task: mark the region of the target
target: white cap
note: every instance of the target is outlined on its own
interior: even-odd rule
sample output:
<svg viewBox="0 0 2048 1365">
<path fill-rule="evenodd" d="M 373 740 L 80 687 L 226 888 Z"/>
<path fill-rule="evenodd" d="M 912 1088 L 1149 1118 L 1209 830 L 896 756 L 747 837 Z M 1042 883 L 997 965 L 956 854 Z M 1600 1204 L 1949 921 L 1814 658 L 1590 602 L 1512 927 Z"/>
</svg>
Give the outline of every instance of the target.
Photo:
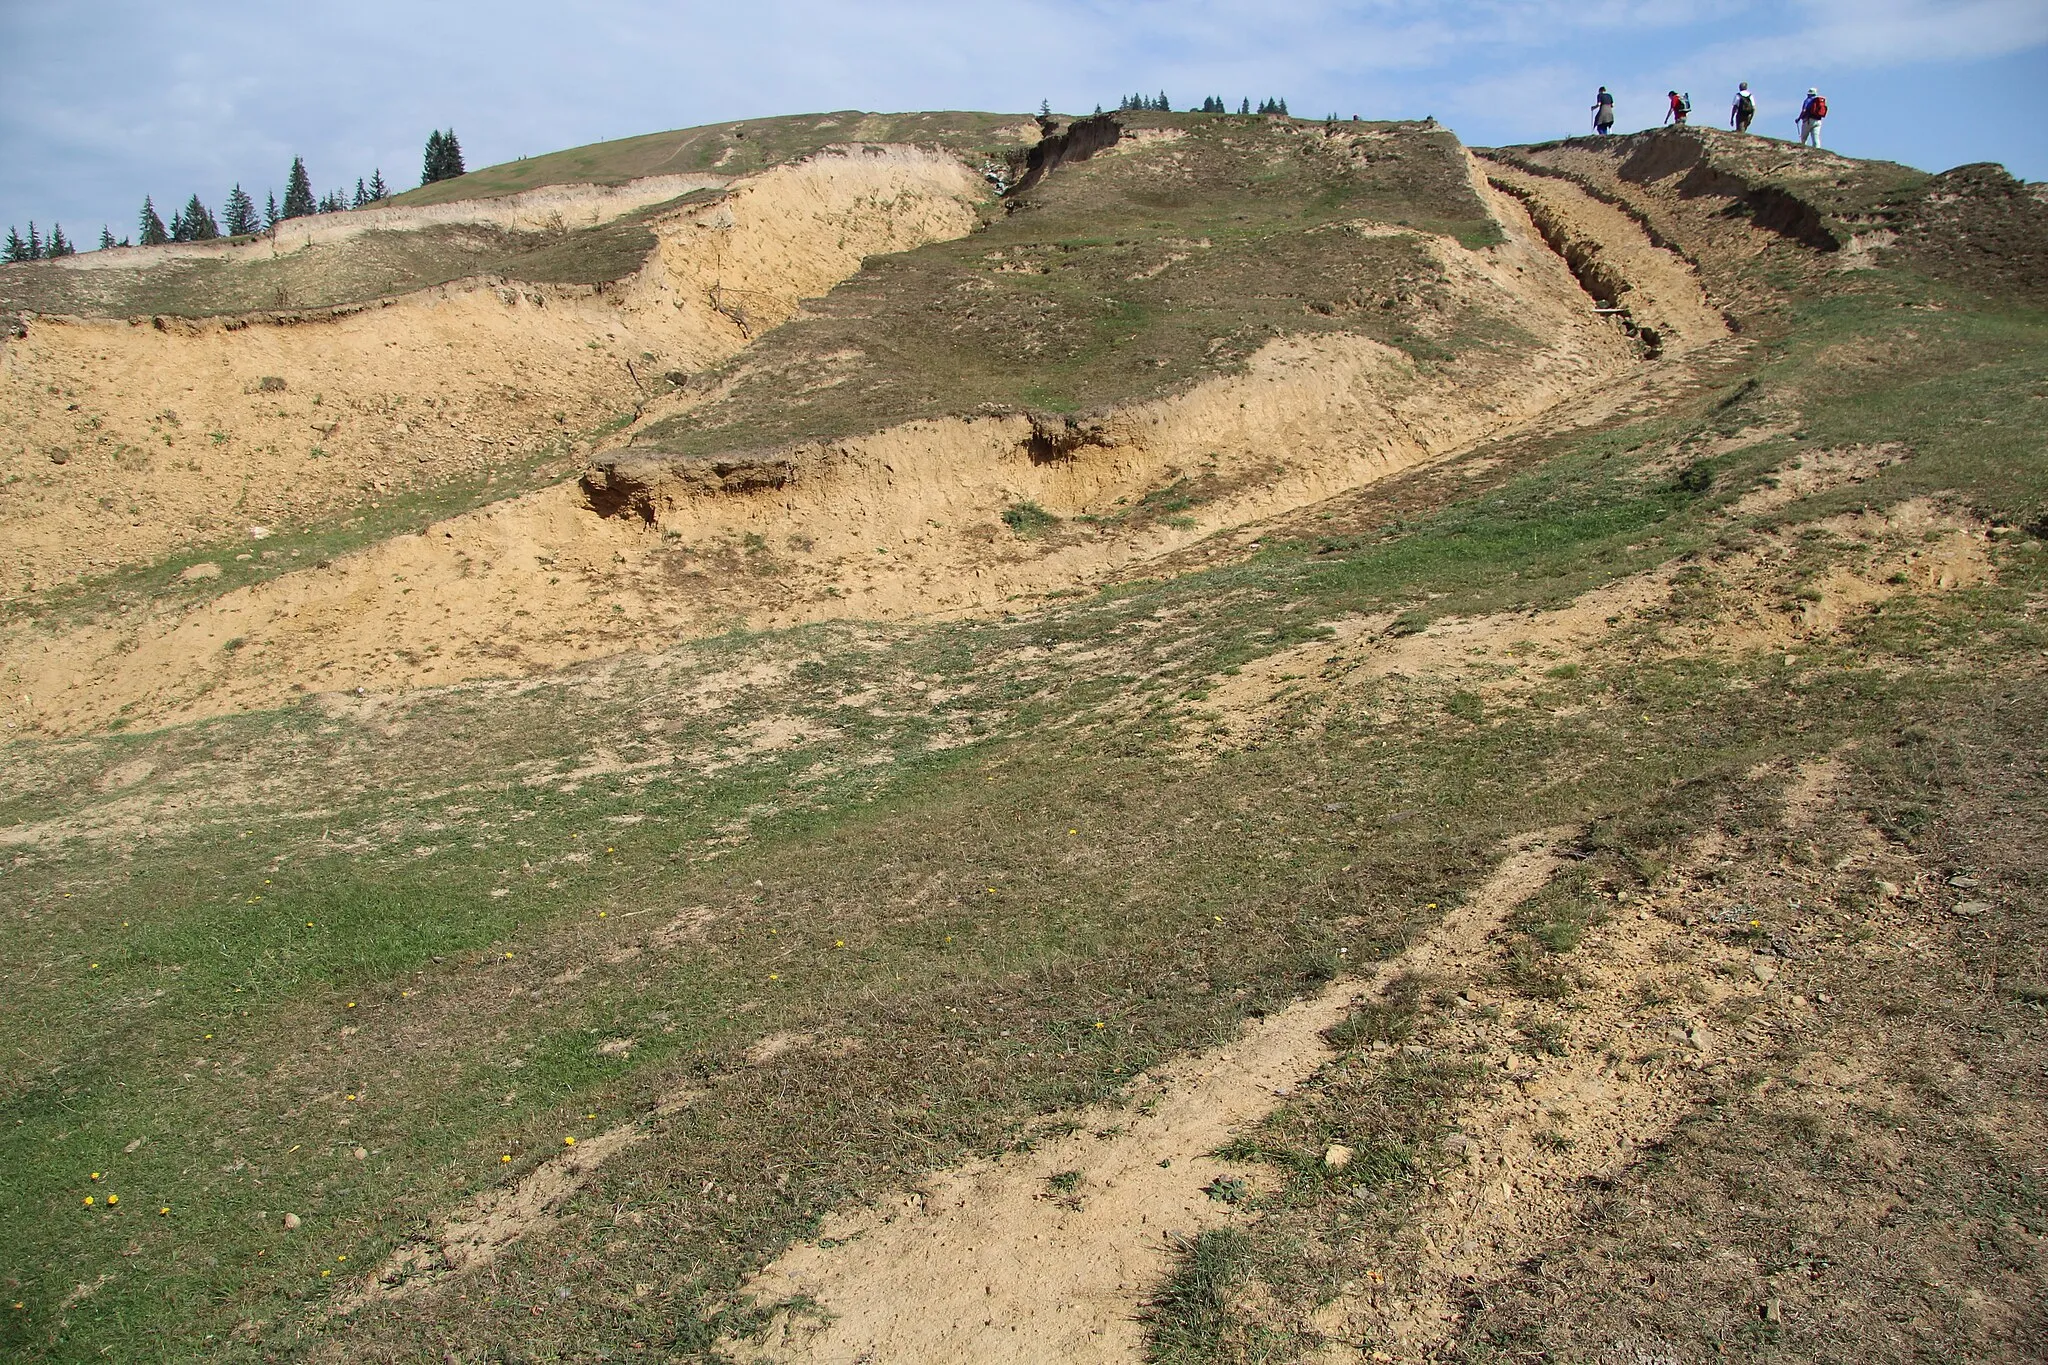
<svg viewBox="0 0 2048 1365">
<path fill-rule="evenodd" d="M 1817 88 L 1809 88 L 1809 95 L 1816 95 L 1819 93 Z"/>
</svg>

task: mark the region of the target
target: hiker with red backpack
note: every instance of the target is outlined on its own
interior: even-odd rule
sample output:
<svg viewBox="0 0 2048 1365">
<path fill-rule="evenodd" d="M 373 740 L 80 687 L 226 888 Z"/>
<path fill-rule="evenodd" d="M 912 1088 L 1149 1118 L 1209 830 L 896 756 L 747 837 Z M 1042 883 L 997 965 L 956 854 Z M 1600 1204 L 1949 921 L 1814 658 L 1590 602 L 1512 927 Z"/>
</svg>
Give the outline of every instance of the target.
<svg viewBox="0 0 2048 1365">
<path fill-rule="evenodd" d="M 1747 82 L 1740 83 L 1731 111 L 1730 127 L 1739 134 L 1748 132 L 1756 112 L 1756 107 L 1753 95 Z"/>
<path fill-rule="evenodd" d="M 1828 114 L 1827 101 L 1816 88 L 1810 88 L 1797 117 L 1801 145 L 1811 145 L 1818 149 L 1821 145 L 1821 126 Z"/>
<path fill-rule="evenodd" d="M 1665 123 L 1677 126 L 1686 126 L 1692 108 L 1689 94 L 1682 95 L 1678 90 L 1670 90 L 1669 95 L 1669 103 Z"/>
</svg>

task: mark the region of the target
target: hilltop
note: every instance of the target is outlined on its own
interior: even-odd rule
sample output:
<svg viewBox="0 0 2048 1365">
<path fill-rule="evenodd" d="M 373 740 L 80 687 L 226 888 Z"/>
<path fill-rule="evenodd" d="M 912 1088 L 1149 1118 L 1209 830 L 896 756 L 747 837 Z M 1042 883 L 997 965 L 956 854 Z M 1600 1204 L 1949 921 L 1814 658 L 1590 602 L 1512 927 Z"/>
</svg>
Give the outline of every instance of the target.
<svg viewBox="0 0 2048 1365">
<path fill-rule="evenodd" d="M 248 241 L 0 267 L 0 842 L 4 1303 L 0 1348 L 18 1359 L 1284 1361 L 2040 1358 L 2048 1271 L 2044 737 L 2048 196 L 1990 166 L 1931 173 L 1702 129 L 1474 150 L 1436 123 L 1127 112 L 1088 118 L 838 112 L 662 133 L 516 161 Z"/>
</svg>

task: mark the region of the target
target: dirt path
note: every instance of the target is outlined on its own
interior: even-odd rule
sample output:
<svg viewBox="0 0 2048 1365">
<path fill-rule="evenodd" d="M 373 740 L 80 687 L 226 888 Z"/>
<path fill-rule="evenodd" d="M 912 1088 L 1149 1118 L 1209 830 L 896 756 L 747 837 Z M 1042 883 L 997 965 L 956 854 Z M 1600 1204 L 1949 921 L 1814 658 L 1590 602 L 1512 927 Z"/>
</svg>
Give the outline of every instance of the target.
<svg viewBox="0 0 2048 1365">
<path fill-rule="evenodd" d="M 1013 1156 L 950 1173 L 882 1207 L 830 1218 L 818 1239 L 794 1248 L 754 1278 L 746 1290 L 760 1304 L 801 1301 L 807 1306 L 778 1312 L 763 1341 L 727 1344 L 734 1355 L 789 1362 L 924 1361 L 1132 1361 L 1142 1357 L 1142 1301 L 1163 1278 L 1177 1241 L 1242 1215 L 1203 1192 L 1219 1176 L 1260 1177 L 1209 1156 L 1235 1133 L 1267 1114 L 1331 1055 L 1322 1033 L 1399 977 L 1478 950 L 1513 907 L 1548 881 L 1567 831 L 1551 830 L 1521 839 L 1485 886 L 1415 947 L 1384 965 L 1367 982 L 1345 981 L 1250 1028 L 1239 1041 L 1141 1078 L 1129 1089 L 1129 1107 L 1096 1109 L 1078 1116 L 1078 1132 Z"/>
</svg>

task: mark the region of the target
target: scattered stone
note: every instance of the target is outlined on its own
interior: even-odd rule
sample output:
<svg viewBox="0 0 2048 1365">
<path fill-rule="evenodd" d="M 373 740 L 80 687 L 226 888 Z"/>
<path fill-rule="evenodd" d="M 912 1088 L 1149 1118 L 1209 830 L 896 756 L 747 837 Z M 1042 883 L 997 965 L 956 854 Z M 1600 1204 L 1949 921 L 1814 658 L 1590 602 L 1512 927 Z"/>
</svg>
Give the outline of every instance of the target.
<svg viewBox="0 0 2048 1365">
<path fill-rule="evenodd" d="M 1750 970 L 1759 982 L 1768 985 L 1773 981 L 1778 971 L 1777 963 L 1774 959 L 1762 956 L 1752 957 Z"/>
<path fill-rule="evenodd" d="M 218 563 L 208 562 L 201 562 L 190 565 L 179 573 L 178 580 L 184 582 L 193 582 L 218 578 L 222 571 Z"/>
<path fill-rule="evenodd" d="M 1349 1146 L 1341 1144 L 1331 1144 L 1326 1151 L 1323 1160 L 1326 1169 L 1334 1172 L 1343 1170 L 1350 1164 L 1354 1156 L 1354 1149 Z"/>
<path fill-rule="evenodd" d="M 1967 874 L 1959 874 L 1948 879 L 1948 886 L 1960 889 L 1975 889 L 1981 885 L 1981 879 L 1975 876 Z"/>
<path fill-rule="evenodd" d="M 1955 915 L 1967 918 L 1973 918 L 1990 911 L 1993 907 L 1991 903 L 1982 901 L 1967 901 L 1956 904 L 1952 911 Z"/>
<path fill-rule="evenodd" d="M 1777 1324 L 1782 1322 L 1782 1301 L 1773 1297 L 1762 1305 L 1761 1314 L 1764 1321 L 1768 1323 Z"/>
<path fill-rule="evenodd" d="M 1461 1133 L 1453 1133 L 1442 1139 L 1441 1146 L 1447 1151 L 1453 1154 L 1462 1155 L 1469 1153 L 1475 1145 L 1470 1137 Z"/>
<path fill-rule="evenodd" d="M 366 1160 L 369 1154 L 364 1147 L 359 1146 L 353 1149 L 353 1156 L 358 1160 Z"/>
<path fill-rule="evenodd" d="M 287 1212 L 283 1216 L 283 1227 L 287 1230 L 294 1230 L 301 1226 L 302 1220 L 295 1214 Z"/>
</svg>

